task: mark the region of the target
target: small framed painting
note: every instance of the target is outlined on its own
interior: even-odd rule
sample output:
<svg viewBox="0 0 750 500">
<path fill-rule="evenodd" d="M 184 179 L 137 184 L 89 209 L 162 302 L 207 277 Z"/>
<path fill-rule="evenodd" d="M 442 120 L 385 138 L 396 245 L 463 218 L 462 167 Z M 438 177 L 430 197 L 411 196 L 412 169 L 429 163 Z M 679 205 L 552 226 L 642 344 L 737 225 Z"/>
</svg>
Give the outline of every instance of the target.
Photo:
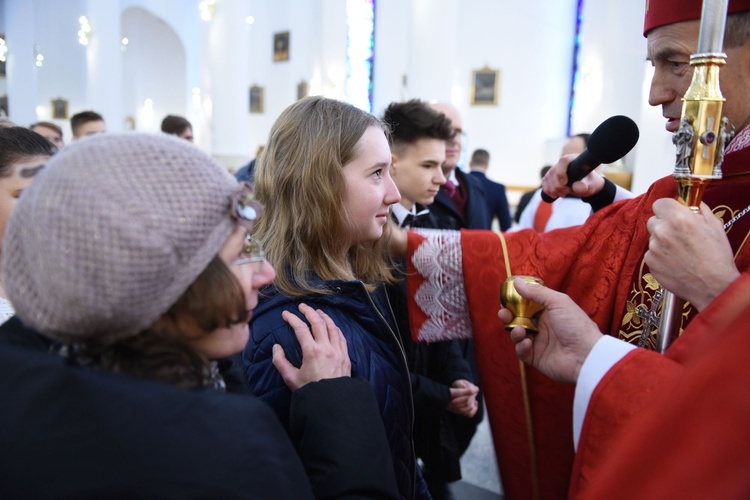
<svg viewBox="0 0 750 500">
<path fill-rule="evenodd" d="M 249 88 L 249 113 L 264 113 L 264 88 L 260 86 L 254 85 Z"/>
<path fill-rule="evenodd" d="M 51 101 L 52 117 L 54 119 L 68 119 L 68 100 L 58 98 Z"/>
<path fill-rule="evenodd" d="M 471 105 L 498 105 L 499 97 L 499 91 L 500 71 L 490 69 L 486 67 L 472 72 Z"/>
<path fill-rule="evenodd" d="M 288 61 L 290 54 L 289 55 L 290 31 L 276 33 L 274 34 L 273 57 L 273 62 L 279 62 Z"/>
<path fill-rule="evenodd" d="M 301 81 L 297 86 L 297 100 L 299 100 L 309 96 L 309 83 L 306 81 Z"/>
</svg>

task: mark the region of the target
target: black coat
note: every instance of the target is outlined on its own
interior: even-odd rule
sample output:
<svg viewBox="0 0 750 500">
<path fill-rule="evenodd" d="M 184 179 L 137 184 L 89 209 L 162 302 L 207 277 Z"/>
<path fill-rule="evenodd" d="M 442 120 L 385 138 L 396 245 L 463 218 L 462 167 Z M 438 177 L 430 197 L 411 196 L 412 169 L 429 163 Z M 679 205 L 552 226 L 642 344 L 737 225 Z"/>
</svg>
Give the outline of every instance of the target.
<svg viewBox="0 0 750 500">
<path fill-rule="evenodd" d="M 469 175 L 480 181 L 484 188 L 485 196 L 491 224 L 496 217 L 498 219 L 498 223 L 501 231 L 506 231 L 511 227 L 512 221 L 506 193 L 505 186 L 488 178 L 484 172 L 478 171 L 472 171 Z"/>
<path fill-rule="evenodd" d="M 397 493 L 387 442 L 374 398 L 366 382 L 345 378 L 310 384 L 295 392 L 291 413 L 299 448 L 298 453 L 270 409 L 252 396 L 224 394 L 211 390 L 186 390 L 160 383 L 68 364 L 64 357 L 44 352 L 47 342 L 12 317 L 0 331 L 0 498 L 308 498 L 373 497 L 395 497 Z M 349 438 L 353 435 L 359 440 L 353 444 Z"/>
<path fill-rule="evenodd" d="M 434 219 L 436 229 L 447 229 L 451 230 L 468 229 L 491 229 L 491 220 L 487 209 L 484 188 L 478 179 L 456 168 L 455 174 L 459 182 L 459 189 L 465 190 L 466 198 L 466 203 L 463 217 L 458 211 L 448 195 L 443 185 L 429 209 Z M 476 431 L 477 426 L 483 418 L 483 405 L 481 391 L 478 397 L 479 409 L 472 419 L 468 419 L 461 415 L 449 414 L 448 418 L 452 421 L 451 425 L 456 438 L 459 455 L 463 454 L 468 447 Z M 462 356 L 470 366 L 472 373 L 471 381 L 479 386 L 479 374 L 472 340 L 458 340 Z"/>
<path fill-rule="evenodd" d="M 289 298 L 272 286 L 266 288 L 258 305 L 253 312 L 250 326 L 251 334 L 243 355 L 248 384 L 255 395 L 272 408 L 285 426 L 291 393 L 272 364 L 272 348 L 276 343 L 282 346 L 290 362 L 298 367 L 301 362 L 301 349 L 293 329 L 282 319 L 281 312 L 286 311 L 299 316 L 298 305 L 303 303 L 326 312 L 340 329 L 346 340 L 352 367 L 352 374 L 368 380 L 372 387 L 389 440 L 395 474 L 402 498 L 425 498 L 428 494 L 414 455 L 412 440 L 413 410 L 409 374 L 385 292 L 380 287 L 370 294 L 361 281 L 321 280 L 316 278 L 315 285 L 321 289 L 329 289 L 332 293 Z"/>
<path fill-rule="evenodd" d="M 427 470 L 447 481 L 461 480 L 460 465 L 460 451 L 446 407 L 450 402 L 450 385 L 458 379 L 474 380 L 471 369 L 462 355 L 457 341 L 445 341 L 430 343 L 416 342 L 412 340 L 408 318 L 406 285 L 403 274 L 405 267 L 403 262 L 398 266 L 397 274 L 403 281 L 388 286 L 387 290 L 393 310 L 409 368 L 414 402 L 414 442 L 416 455 L 422 460 Z"/>
<path fill-rule="evenodd" d="M 491 220 L 487 207 L 484 188 L 479 180 L 457 169 L 456 174 L 460 188 L 465 190 L 467 199 L 464 217 L 460 214 L 446 192 L 445 186 L 441 187 L 429 209 L 437 222 L 437 229 L 491 229 Z"/>
</svg>

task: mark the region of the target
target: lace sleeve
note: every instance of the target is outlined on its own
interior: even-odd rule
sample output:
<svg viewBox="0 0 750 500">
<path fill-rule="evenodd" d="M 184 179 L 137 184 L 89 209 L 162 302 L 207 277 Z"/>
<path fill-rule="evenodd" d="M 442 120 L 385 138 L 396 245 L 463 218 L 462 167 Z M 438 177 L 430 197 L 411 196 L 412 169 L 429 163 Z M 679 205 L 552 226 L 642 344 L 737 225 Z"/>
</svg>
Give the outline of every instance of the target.
<svg viewBox="0 0 750 500">
<path fill-rule="evenodd" d="M 461 240 L 461 233 L 457 231 L 429 230 L 422 229 L 418 231 L 425 239 L 413 253 L 412 260 L 415 269 L 425 280 L 416 291 L 414 301 L 428 318 L 419 328 L 416 336 L 418 340 L 428 342 L 455 339 L 468 339 L 472 337 L 467 297 L 465 292 L 463 270 Z"/>
</svg>

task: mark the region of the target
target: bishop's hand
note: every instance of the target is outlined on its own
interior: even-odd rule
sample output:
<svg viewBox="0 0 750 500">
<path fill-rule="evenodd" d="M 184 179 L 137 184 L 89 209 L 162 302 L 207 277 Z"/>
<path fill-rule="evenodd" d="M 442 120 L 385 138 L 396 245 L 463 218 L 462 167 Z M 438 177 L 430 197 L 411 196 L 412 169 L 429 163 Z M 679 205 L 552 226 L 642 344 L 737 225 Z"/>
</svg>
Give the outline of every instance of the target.
<svg viewBox="0 0 750 500">
<path fill-rule="evenodd" d="M 529 284 L 520 279 L 515 279 L 514 286 L 522 296 L 543 304 L 545 308 L 536 321 L 539 330 L 538 334 L 527 334 L 525 328 L 518 326 L 511 331 L 511 339 L 515 344 L 517 356 L 523 361 L 535 367 L 554 380 L 569 382 L 576 382 L 582 365 L 594 345 L 602 336 L 596 324 L 566 295 L 537 284 Z M 505 323 L 512 321 L 512 313 L 503 307 L 497 315 Z"/>
<path fill-rule="evenodd" d="M 654 216 L 647 221 L 647 228 L 651 235 L 645 261 L 653 275 L 663 287 L 681 298 L 690 302 L 699 311 L 703 310 L 711 301 L 725 290 L 740 274 L 736 267 L 732 250 L 720 220 L 714 215 L 709 207 L 703 203 L 697 213 L 675 200 L 664 198 L 656 201 L 653 206 Z"/>
</svg>

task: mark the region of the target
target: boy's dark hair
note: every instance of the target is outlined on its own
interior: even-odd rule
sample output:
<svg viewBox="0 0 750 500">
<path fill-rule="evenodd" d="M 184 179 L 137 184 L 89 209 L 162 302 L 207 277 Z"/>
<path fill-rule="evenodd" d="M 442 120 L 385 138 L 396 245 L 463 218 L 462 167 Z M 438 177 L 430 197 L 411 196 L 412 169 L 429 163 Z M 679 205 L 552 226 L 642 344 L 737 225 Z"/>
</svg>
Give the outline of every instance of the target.
<svg viewBox="0 0 750 500">
<path fill-rule="evenodd" d="M 581 138 L 584 142 L 584 145 L 587 146 L 591 135 L 590 133 L 578 133 L 571 137 L 577 137 Z"/>
<path fill-rule="evenodd" d="M 41 135 L 26 128 L 16 126 L 14 127 L 0 128 L 0 177 L 9 177 L 12 173 L 12 167 L 14 163 L 30 157 L 41 156 L 51 156 L 57 152 L 57 148 L 49 141 Z"/>
<path fill-rule="evenodd" d="M 450 120 L 442 113 L 435 111 L 422 101 L 415 99 L 399 103 L 391 103 L 385 111 L 382 120 L 391 128 L 391 142 L 396 147 L 405 144 L 412 144 L 423 138 L 435 139 L 447 141 L 453 138 L 453 130 Z"/>
<path fill-rule="evenodd" d="M 104 118 L 99 114 L 93 111 L 82 111 L 72 116 L 70 120 L 71 126 L 72 131 L 74 136 L 77 136 L 77 129 L 86 123 L 94 121 L 100 121 L 104 122 Z"/>
<path fill-rule="evenodd" d="M 174 115 L 167 115 L 163 120 L 161 124 L 161 131 L 165 133 L 175 135 L 179 135 L 184 132 L 188 128 L 192 128 L 191 123 L 185 118 L 180 116 Z"/>
</svg>

